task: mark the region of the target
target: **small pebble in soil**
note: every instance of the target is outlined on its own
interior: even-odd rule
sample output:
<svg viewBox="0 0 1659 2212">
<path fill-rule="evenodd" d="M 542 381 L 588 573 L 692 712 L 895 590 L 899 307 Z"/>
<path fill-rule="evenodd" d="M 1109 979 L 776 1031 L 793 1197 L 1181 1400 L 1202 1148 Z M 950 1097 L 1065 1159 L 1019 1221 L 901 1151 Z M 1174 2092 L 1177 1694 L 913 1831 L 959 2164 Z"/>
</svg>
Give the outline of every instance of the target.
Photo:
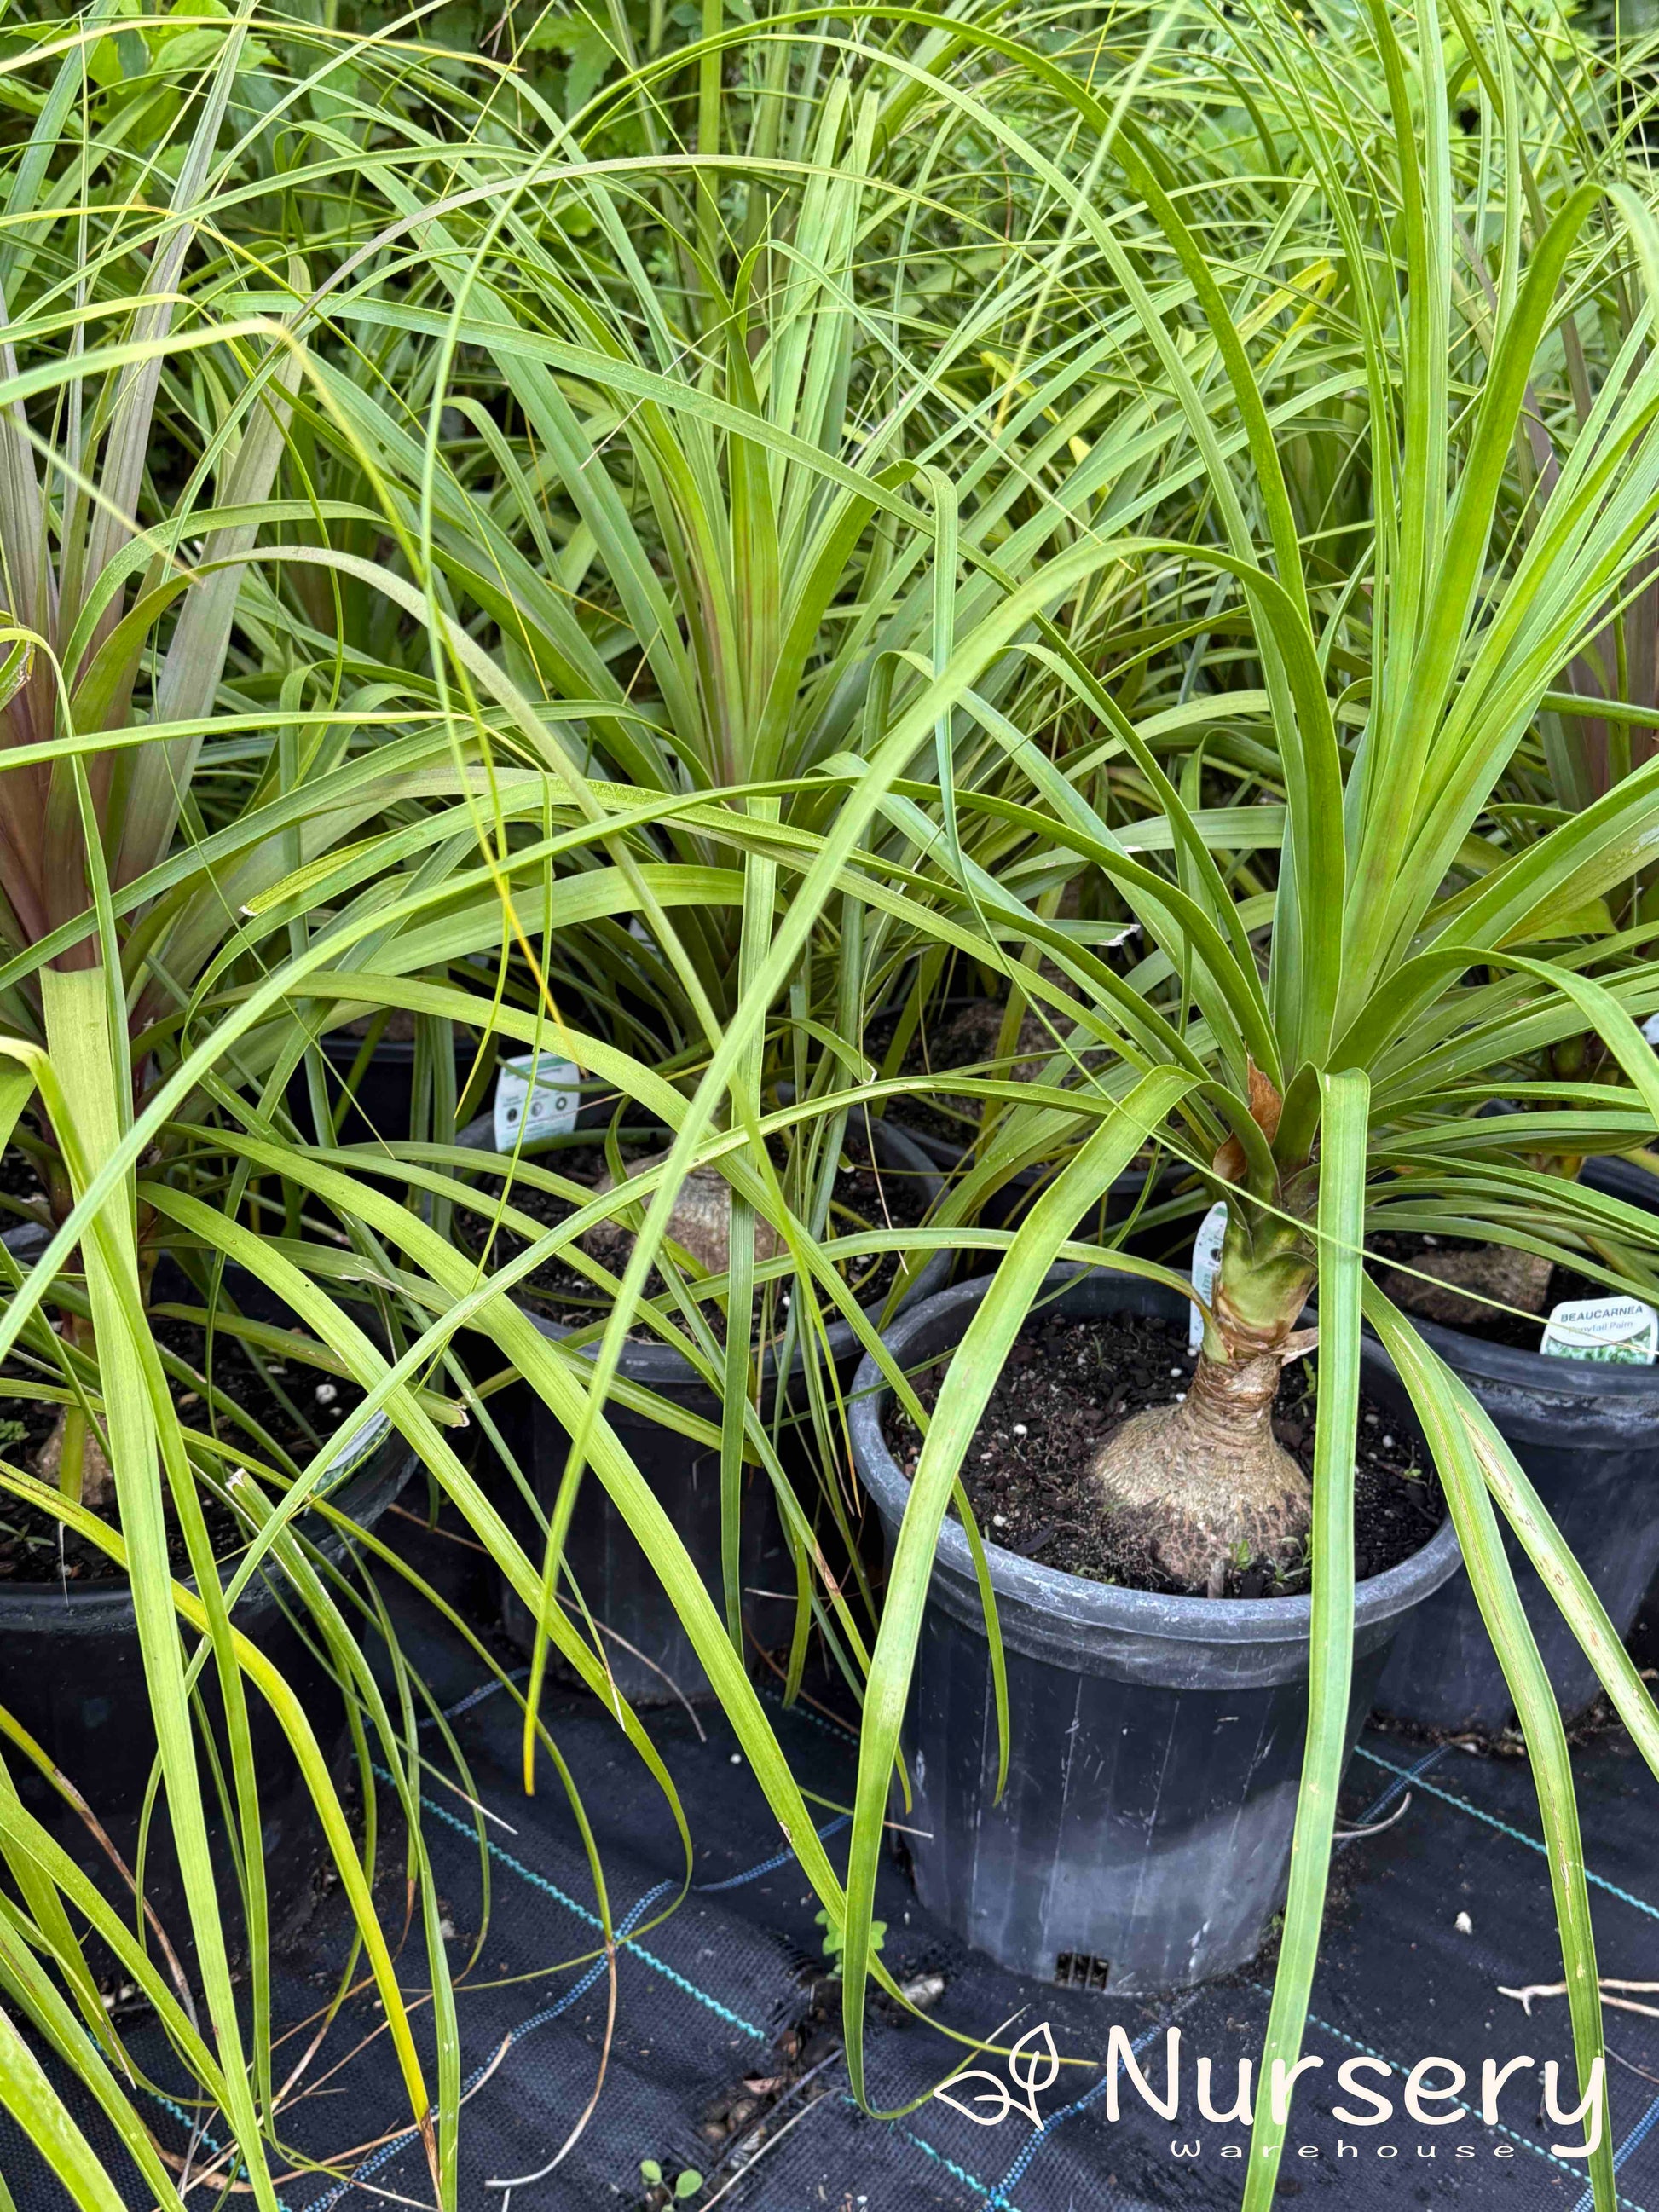
<svg viewBox="0 0 1659 2212">
<path fill-rule="evenodd" d="M 331 1383 L 324 1382 L 317 1386 L 314 1394 L 316 1401 L 321 1405 L 328 1405 L 333 1402 L 338 1395 L 336 1386 Z"/>
</svg>

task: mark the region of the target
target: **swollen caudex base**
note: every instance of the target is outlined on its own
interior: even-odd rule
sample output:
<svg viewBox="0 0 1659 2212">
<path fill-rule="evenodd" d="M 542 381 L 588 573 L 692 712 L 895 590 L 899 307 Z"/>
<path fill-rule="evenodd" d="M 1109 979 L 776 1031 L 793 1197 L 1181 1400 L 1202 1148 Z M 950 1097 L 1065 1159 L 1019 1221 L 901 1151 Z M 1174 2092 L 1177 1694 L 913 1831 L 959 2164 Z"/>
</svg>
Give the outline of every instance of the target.
<svg viewBox="0 0 1659 2212">
<path fill-rule="evenodd" d="M 668 1240 L 685 1252 L 708 1273 L 720 1276 L 730 1271 L 731 1186 L 716 1168 L 695 1168 L 685 1175 L 672 1208 L 666 1231 Z M 619 1222 L 604 1222 L 589 1231 L 581 1241 L 592 1255 L 611 1265 L 623 1265 L 634 1243 L 633 1232 Z M 768 1222 L 756 1222 L 755 1257 L 761 1262 L 776 1256 L 782 1249 L 781 1241 Z M 669 1156 L 659 1152 L 634 1164 L 634 1175 L 641 1176 Z M 608 1170 L 595 1184 L 596 1193 L 605 1194 L 616 1187 Z"/>
<path fill-rule="evenodd" d="M 1547 1257 L 1504 1246 L 1489 1245 L 1469 1250 L 1431 1250 L 1415 1256 L 1409 1269 L 1391 1269 L 1382 1279 L 1385 1295 L 1425 1318 L 1453 1328 L 1477 1328 L 1495 1318 L 1494 1305 L 1540 1316 L 1546 1308 L 1553 1262 Z"/>
<path fill-rule="evenodd" d="M 1285 1354 L 1275 1349 L 1223 1363 L 1201 1352 L 1190 1389 L 1182 1401 L 1137 1413 L 1114 1433 L 1090 1470 L 1127 1570 L 1213 1596 L 1221 1595 L 1229 1568 L 1266 1558 L 1285 1566 L 1299 1556 L 1310 1526 L 1311 1490 L 1304 1474 L 1273 1434 L 1271 1416 Z"/>
<path fill-rule="evenodd" d="M 83 1436 L 79 1502 L 94 1511 L 105 1511 L 112 1501 L 114 1490 L 112 1473 L 96 1431 L 87 1425 Z M 71 1407 L 62 1408 L 50 1433 L 36 1455 L 35 1471 L 40 1480 L 55 1489 L 60 1486 L 62 1465 Z"/>
</svg>

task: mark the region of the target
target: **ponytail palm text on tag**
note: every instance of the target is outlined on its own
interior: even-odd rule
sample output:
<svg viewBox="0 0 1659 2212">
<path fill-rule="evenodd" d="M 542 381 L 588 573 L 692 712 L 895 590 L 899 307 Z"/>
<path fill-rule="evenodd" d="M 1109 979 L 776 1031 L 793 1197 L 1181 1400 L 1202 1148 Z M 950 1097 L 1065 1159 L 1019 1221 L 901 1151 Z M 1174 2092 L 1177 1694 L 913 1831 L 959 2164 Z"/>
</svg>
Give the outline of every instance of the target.
<svg viewBox="0 0 1659 2212">
<path fill-rule="evenodd" d="M 1659 1312 L 1644 1302 L 1629 1296 L 1609 1295 L 1600 1298 L 1559 1303 L 1551 1311 L 1540 1348 L 1544 1355 L 1609 1363 L 1653 1364 L 1659 1348 Z"/>
</svg>

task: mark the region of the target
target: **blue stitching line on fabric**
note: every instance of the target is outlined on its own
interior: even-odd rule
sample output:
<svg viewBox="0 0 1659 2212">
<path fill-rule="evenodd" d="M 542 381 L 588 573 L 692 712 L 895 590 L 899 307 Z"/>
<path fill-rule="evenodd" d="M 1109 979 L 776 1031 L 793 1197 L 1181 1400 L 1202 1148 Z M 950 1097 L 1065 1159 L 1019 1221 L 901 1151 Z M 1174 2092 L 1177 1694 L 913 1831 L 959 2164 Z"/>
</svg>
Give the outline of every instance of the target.
<svg viewBox="0 0 1659 2212">
<path fill-rule="evenodd" d="M 1074 2112 L 1084 2109 L 1106 2088 L 1104 2079 L 1080 2098 L 1050 2118 L 1042 2130 L 1035 2134 L 1001 2182 L 988 2185 L 911 2130 L 898 2125 L 898 2134 L 975 2191 L 994 2212 L 1019 2212 L 1006 2192 L 1021 2178 L 1049 2129 Z M 710 1894 L 738 1887 L 781 1868 L 797 1856 L 787 1848 L 745 1872 L 712 1884 L 693 1885 L 698 1893 Z M 787 1707 L 775 1692 L 762 1687 L 759 1695 L 823 1732 L 851 1742 L 857 1740 L 854 1731 L 805 1707 Z M 454 1717 L 503 1686 L 499 1680 L 487 1683 L 445 1711 L 447 1719 Z M 843 1814 L 816 1831 L 822 1842 L 851 1824 L 852 1815 Z M 486 1838 L 487 1847 L 506 1864 L 534 1881 L 540 1881 Z M 443 1808 L 433 1808 L 468 1835 L 475 1832 Z M 1155 2028 L 1131 2047 L 1138 2053 L 1163 2029 Z M 1392 1784 L 1381 1802 L 1386 1802 L 1400 1785 Z M 856 2100 L 844 2096 L 843 2100 L 858 2111 Z M 326 2207 L 307 2208 L 307 2212 L 326 2212 Z M 515 1671 L 514 1680 L 529 1672 L 526 1668 Z"/>
<path fill-rule="evenodd" d="M 225 2146 L 182 2106 L 161 2091 L 146 2086 L 143 2094 L 155 2104 L 177 2120 L 188 2134 L 204 2145 L 216 2156 L 222 2153 Z M 239 2154 L 227 2179 L 234 2183 L 246 2172 L 246 2161 Z M 90 2030 L 77 2022 L 88 2045 L 96 2051 L 98 2047 Z M 280 2197 L 274 2197 L 277 2212 L 290 2212 L 290 2209 Z"/>
<path fill-rule="evenodd" d="M 1104 2080 L 1050 2118 L 1026 2146 L 999 2184 L 987 2185 L 909 2129 L 898 2129 L 904 2138 L 984 2198 L 991 2212 L 1019 2212 L 1006 2192 L 1023 2178 L 1051 2128 L 1088 2106 L 1105 2091 Z M 1358 1823 L 1366 1826 L 1404 1788 L 1413 1784 L 1542 1855 L 1544 1844 L 1480 1808 L 1422 1778 L 1443 1754 L 1446 1747 L 1437 1747 L 1413 1766 L 1404 1769 L 1361 1744 L 1357 1752 L 1395 1778 Z M 641 1948 L 630 1943 L 628 1947 L 677 1986 L 757 2039 L 765 2040 L 758 2031 Z M 553 1896 L 595 1928 L 603 1923 L 547 1881 L 486 1838 L 486 1847 L 501 1863 Z M 794 1854 L 787 1849 L 746 1872 L 714 1884 L 695 1886 L 706 1893 L 734 1887 L 787 1864 Z M 1657 1919 L 1658 1909 L 1586 1869 L 1586 1881 Z M 1615 2154 L 1615 2167 L 1659 2122 L 1659 2099 Z M 1577 2170 L 1504 2123 L 1497 2128 L 1539 2157 L 1576 2177 Z M 446 1712 L 452 1718 L 503 1686 L 495 1681 L 482 1686 Z M 1382 2055 L 1310 2012 L 1308 2019 L 1357 2050 L 1378 2057 Z M 422 1796 L 422 1802 L 448 1825 L 469 1837 L 477 1833 L 458 1818 Z M 848 1731 L 807 1711 L 799 1716 L 827 1732 L 850 1736 Z M 849 1823 L 844 1814 L 818 1832 L 822 1840 Z M 1132 2047 L 1139 2053 L 1163 2028 L 1153 2029 Z M 1592 2197 L 1589 2191 L 1573 2212 L 1586 2212 Z M 1644 2211 L 1622 2196 L 1618 2201 L 1631 2212 Z M 305 2212 L 329 2212 L 328 2205 L 319 2203 Z M 1476 2119 L 1478 2116 L 1460 2103 L 1458 2108 Z M 763 1692 L 770 1702 L 781 1703 L 774 1693 Z"/>
<path fill-rule="evenodd" d="M 1356 1826 L 1361 1828 L 1370 1826 L 1410 1783 L 1414 1783 L 1446 1755 L 1448 1746 L 1439 1745 L 1433 1747 L 1407 1772 L 1398 1774 L 1389 1783 L 1376 1799 L 1359 1814 Z M 1340 1839 L 1344 1844 L 1362 1839 L 1353 1835 Z"/>
<path fill-rule="evenodd" d="M 526 1666 L 511 1670 L 504 1678 L 494 1677 L 477 1687 L 452 1706 L 442 1709 L 440 1717 L 428 1717 L 417 1723 L 420 1728 L 428 1729 L 436 1725 L 437 1717 L 453 1720 L 505 1686 L 507 1683 L 526 1678 L 532 1670 Z"/>
<path fill-rule="evenodd" d="M 656 1972 L 757 2042 L 766 2044 L 770 2040 L 763 2030 L 731 2010 L 653 1954 L 629 1940 L 625 1947 Z M 544 1891 L 590 1926 L 602 1930 L 603 1921 L 549 1881 L 487 1838 L 483 1839 L 490 1855 L 532 1886 Z M 476 1842 L 477 1831 L 444 1808 L 435 1804 L 422 1794 L 419 1802 L 439 1820 Z M 374 1772 L 390 1784 L 392 1777 L 376 1765 Z"/>
<path fill-rule="evenodd" d="M 1656 2098 L 1642 2118 L 1630 2131 L 1613 2153 L 1613 2166 L 1616 2172 L 1632 2152 L 1635 2150 L 1647 2136 L 1659 2120 L 1659 2098 Z M 1594 2196 L 1593 2189 L 1587 2187 L 1572 2212 L 1589 2212 Z"/>
<path fill-rule="evenodd" d="M 763 2033 L 731 2011 L 641 1946 L 629 1942 L 627 1948 L 681 1990 L 759 2042 L 769 2041 Z M 599 1919 L 486 1836 L 485 1847 L 493 1857 L 533 1886 L 544 1890 L 592 1927 L 603 1928 Z M 900 2130 L 906 2138 L 989 2201 L 994 2201 L 992 2186 L 968 2172 L 912 2130 Z M 434 1804 L 422 1794 L 420 1802 L 442 1822 L 476 1842 L 477 1832 L 446 1808 Z M 707 1887 L 711 1890 L 736 1886 L 785 1863 L 794 1853 L 787 1850 L 743 1875 Z M 850 1815 L 842 1815 L 818 1832 L 821 1840 L 850 1822 Z M 996 2185 L 1000 2212 L 1019 2212 L 1000 2196 L 1003 2185 Z M 319 2203 L 304 2209 L 304 2212 L 331 2212 L 328 2205 Z M 492 1683 L 465 1702 L 470 1703 L 500 1685 Z M 389 1784 L 390 1774 L 377 1765 L 374 1771 Z"/>
<path fill-rule="evenodd" d="M 167 2112 L 216 2156 L 223 2151 L 223 2144 L 204 2128 L 198 2129 L 198 2123 L 184 2108 L 160 2091 L 149 2089 L 146 2093 L 153 2102 Z M 246 2162 L 239 2154 L 227 2179 L 234 2182 L 246 2172 Z M 290 2207 L 278 2196 L 275 2200 L 278 2212 L 290 2212 Z"/>
<path fill-rule="evenodd" d="M 419 2130 L 412 2127 L 369 2156 L 347 2178 L 304 2209 L 302 2212 L 331 2212 L 356 2187 L 394 2159 L 416 2140 Z M 605 1974 L 605 1963 L 601 1958 L 560 2000 L 524 2020 L 506 2036 L 505 2047 L 514 2047 L 522 2038 L 563 2013 L 586 1994 Z M 665 1881 L 654 1886 L 638 1900 L 618 1926 L 619 1935 L 629 1931 L 653 1902 L 674 1887 Z M 465 2099 L 499 2063 L 503 2046 L 497 2045 L 495 2054 L 472 2070 L 461 2087 Z"/>
<path fill-rule="evenodd" d="M 1540 1840 L 1509 1824 L 1475 1804 L 1432 1784 L 1423 1781 L 1419 1786 L 1542 1856 L 1547 1856 L 1547 1847 Z M 1659 1920 L 1659 1908 L 1585 1868 L 1585 1881 L 1651 1917 Z M 1407 1771 L 1362 1745 L 1357 1747 L 1358 1755 L 1396 1775 L 1406 1777 Z"/>
<path fill-rule="evenodd" d="M 1006 2192 L 1023 2178 L 1053 2130 L 1066 2119 L 1089 2108 L 1107 2093 L 1115 2069 L 1109 2067 L 1091 2087 L 1068 2105 L 1049 2116 L 1024 2146 L 1006 2174 L 989 2194 L 987 2203 L 998 2212 L 1018 2212 Z M 1177 2007 L 1169 2021 L 1160 2021 L 1131 2045 L 1132 2052 L 1138 2057 L 1194 2002 L 1201 1992 L 1195 1991 L 1186 2002 Z"/>
<path fill-rule="evenodd" d="M 1000 2201 L 1000 2212 L 1020 2212 L 1018 2208 L 1000 2198 L 1000 2185 L 996 2189 L 969 2172 L 915 2132 L 896 2123 L 890 2123 L 892 2130 L 970 2189 L 988 2204 Z M 856 2100 L 849 2093 L 842 2092 L 842 2102 L 857 2114 L 862 2112 Z"/>
<path fill-rule="evenodd" d="M 1583 2179 L 1583 2170 L 1556 2156 L 1552 2151 L 1500 2121 L 1487 2124 L 1478 2112 L 1460 2100 L 1450 2100 L 1457 2108 L 1480 2126 L 1489 2126 L 1522 2145 L 1538 2157 L 1575 2179 Z M 1397 2071 L 1401 2070 L 1382 2053 L 1310 2011 L 1308 2020 L 1342 2042 Z M 1644 2212 L 1644 2208 L 1620 2195 L 1615 2200 L 1629 2212 Z M 1272 1993 L 1259 1984 L 1251 1984 L 1263 1996 Z"/>
<path fill-rule="evenodd" d="M 713 1894 L 735 1888 L 763 1877 L 796 1860 L 797 1856 L 792 1847 L 787 1847 L 747 1870 L 714 1882 L 693 1884 L 694 1893 L 701 1894 Z M 814 1831 L 822 1843 L 851 1825 L 852 1815 L 841 1814 Z"/>
</svg>

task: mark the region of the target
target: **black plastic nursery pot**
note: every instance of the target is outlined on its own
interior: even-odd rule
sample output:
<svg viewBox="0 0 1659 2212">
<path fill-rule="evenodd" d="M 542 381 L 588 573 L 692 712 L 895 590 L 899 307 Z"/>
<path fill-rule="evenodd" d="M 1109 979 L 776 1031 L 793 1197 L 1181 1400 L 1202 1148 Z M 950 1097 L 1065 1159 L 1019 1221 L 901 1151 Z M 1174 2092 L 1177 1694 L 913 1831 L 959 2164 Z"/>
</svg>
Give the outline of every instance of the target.
<svg viewBox="0 0 1659 2212">
<path fill-rule="evenodd" d="M 1628 1634 L 1659 1565 L 1659 1366 L 1619 1365 L 1554 1357 L 1486 1342 L 1444 1326 L 1413 1319 L 1418 1333 L 1469 1387 L 1514 1451 L 1566 1543 L 1589 1577 L 1621 1638 Z M 1393 1717 L 1435 1731 L 1494 1733 L 1511 1720 L 1513 1703 L 1468 1577 L 1461 1575 L 1417 1611 L 1401 1629 L 1379 1686 L 1377 1704 Z M 1570 1720 L 1581 1715 L 1599 1695 L 1599 1680 L 1544 1585 L 1506 1529 L 1505 1541 L 1522 1602 L 1564 1714 Z M 1583 1173 L 1586 1183 L 1659 1212 L 1659 1181 L 1630 1162 L 1595 1161 Z"/>
<path fill-rule="evenodd" d="M 325 1091 L 330 1108 L 337 1114 L 349 1085 L 352 1096 L 342 1115 L 336 1141 L 343 1144 L 406 1141 L 411 1132 L 416 1048 L 413 1039 L 383 1037 L 377 1041 L 353 1084 L 351 1078 L 364 1043 L 363 1036 L 332 1030 L 318 1040 L 324 1064 Z M 305 1066 L 301 1064 L 289 1079 L 285 1101 L 301 1134 L 310 1142 L 318 1141 Z M 453 1046 L 458 1097 L 472 1067 L 477 1050 L 475 1040 L 457 1036 Z"/>
<path fill-rule="evenodd" d="M 648 1705 L 710 1694 L 706 1674 L 654 1570 L 598 1478 L 590 1472 L 583 1480 L 567 1540 L 565 1559 L 604 1639 L 605 1656 L 620 1692 L 634 1705 Z M 613 1399 L 606 1415 L 673 1523 L 711 1596 L 723 1607 L 719 1453 L 707 1445 Z M 745 1637 L 763 1651 L 788 1644 L 795 1617 L 795 1569 L 769 1480 L 763 1469 L 746 1469 L 740 1568 Z M 537 1392 L 520 1383 L 491 1401 L 504 1437 L 528 1474 L 544 1511 L 554 1504 L 571 1439 Z M 720 1401 L 674 1349 L 652 1339 L 625 1346 L 620 1376 L 704 1422 L 720 1422 Z M 882 1168 L 920 1182 L 932 1204 L 940 1196 L 940 1178 L 907 1133 L 873 1121 L 871 1144 Z M 828 1331 L 824 1352 L 843 1394 L 849 1389 L 863 1351 L 850 1324 L 837 1322 Z M 940 1250 L 920 1270 L 906 1304 L 930 1296 L 947 1278 L 952 1255 Z M 503 1582 L 502 1625 L 514 1641 L 527 1648 L 532 1629 L 527 1611 Z M 556 1341 L 574 1333 L 526 1305 L 525 1310 L 541 1334 Z M 762 1418 L 773 1419 L 777 1384 L 769 1361 Z M 475 1140 L 490 1142 L 485 1123 Z"/>
<path fill-rule="evenodd" d="M 912 1681 L 905 1736 L 915 1804 L 903 1818 L 918 1893 L 929 1910 L 1007 1969 L 1040 1979 L 1141 1995 L 1191 1986 L 1237 1969 L 1255 1956 L 1285 1897 L 1306 1723 L 1310 1601 L 1306 1595 L 1245 1601 L 1157 1595 L 1073 1575 L 987 1546 L 1006 1658 L 1012 1742 L 1007 1789 L 994 1804 L 998 1735 L 983 1617 L 967 1540 L 954 1518 L 943 1524 Z M 1449 1518 L 1416 1555 L 1358 1585 L 1348 1744 L 1352 1748 L 1399 1625 L 1458 1568 L 1459 1548 Z M 872 1359 L 856 1377 L 851 1428 L 856 1467 L 894 1543 L 911 1488 L 882 1433 L 888 1389 Z M 1078 1318 L 1128 1310 L 1185 1323 L 1188 1302 L 1168 1288 L 1110 1271 L 1058 1268 L 1048 1279 L 1048 1311 Z M 915 1304 L 884 1334 L 893 1360 L 912 1373 L 957 1346 L 992 1279 L 981 1277 Z M 1392 1407 L 1403 1401 L 1379 1348 L 1368 1348 L 1364 1388 Z"/>
<path fill-rule="evenodd" d="M 0 1701 L 82 1794 L 130 1869 L 133 1869 L 156 1746 L 131 1589 L 125 1581 L 0 1583 Z M 325 1846 L 307 1788 L 280 1724 L 251 1684 L 245 1699 L 259 1799 L 269 1923 L 275 1939 L 305 1917 Z M 337 1762 L 347 1740 L 342 1692 L 297 1625 L 303 1608 L 277 1565 L 262 1565 L 236 1603 L 232 1621 L 283 1674 L 302 1703 L 324 1754 Z M 131 1922 L 136 1911 L 132 1893 L 83 1820 L 29 1762 L 7 1753 L 22 1802 Z M 398 1432 L 388 1427 L 331 1495 L 331 1502 L 360 1527 L 371 1528 L 404 1488 L 416 1462 Z M 182 1957 L 191 1950 L 183 1885 L 162 1803 L 149 1823 L 143 1873 L 143 1895 Z M 228 1908 L 236 1895 L 234 1857 L 210 1763 L 204 1755 L 200 1770 L 216 1878 Z M 227 1285 L 246 1310 L 267 1321 L 292 1322 L 287 1310 L 238 1268 L 227 1270 Z M 202 1702 L 211 1717 L 221 1768 L 228 1773 L 222 1708 L 211 1667 L 203 1675 Z M 305 1531 L 316 1549 L 337 1565 L 349 1540 L 314 1516 Z M 25 1263 L 42 1234 L 33 1227 L 9 1232 L 6 1241 Z M 220 1563 L 227 1583 L 237 1565 L 231 1556 Z"/>
</svg>

